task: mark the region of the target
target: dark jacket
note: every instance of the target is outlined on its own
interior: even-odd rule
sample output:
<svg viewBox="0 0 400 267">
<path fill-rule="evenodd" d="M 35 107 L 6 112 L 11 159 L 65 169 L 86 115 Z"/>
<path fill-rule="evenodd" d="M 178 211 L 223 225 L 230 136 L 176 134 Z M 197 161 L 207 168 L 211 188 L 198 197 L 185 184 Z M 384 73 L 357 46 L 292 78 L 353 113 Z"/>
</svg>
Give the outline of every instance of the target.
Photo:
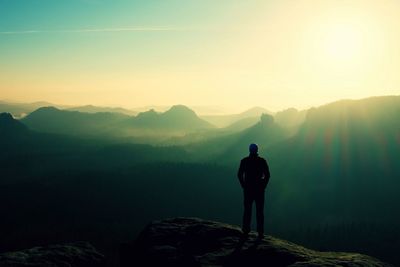
<svg viewBox="0 0 400 267">
<path fill-rule="evenodd" d="M 268 183 L 270 178 L 270 174 L 269 167 L 266 160 L 258 155 L 254 155 L 250 154 L 249 156 L 241 160 L 240 165 L 238 172 L 238 178 L 242 188 L 247 189 L 265 189 Z"/>
</svg>

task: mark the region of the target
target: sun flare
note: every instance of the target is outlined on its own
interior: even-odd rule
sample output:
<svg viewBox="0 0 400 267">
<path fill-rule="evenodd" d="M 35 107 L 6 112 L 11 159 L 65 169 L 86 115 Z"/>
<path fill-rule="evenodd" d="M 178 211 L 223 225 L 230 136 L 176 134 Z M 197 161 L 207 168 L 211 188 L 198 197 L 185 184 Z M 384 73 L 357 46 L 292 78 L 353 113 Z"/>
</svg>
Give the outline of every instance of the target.
<svg viewBox="0 0 400 267">
<path fill-rule="evenodd" d="M 375 29 L 379 28 L 376 21 L 371 21 L 364 17 L 355 17 L 351 19 L 329 17 L 314 24 L 319 26 L 313 27 L 308 34 L 305 54 L 309 54 L 309 65 L 316 77 L 325 83 L 334 86 L 345 88 L 361 82 L 366 83 L 369 77 L 375 72 L 378 65 L 381 49 L 381 43 L 382 39 L 379 32 Z"/>
<path fill-rule="evenodd" d="M 351 25 L 345 24 L 336 24 L 327 29 L 322 37 L 321 44 L 321 52 L 324 53 L 325 58 L 334 61 L 351 61 L 356 59 L 362 54 L 363 46 L 363 35 L 361 30 Z"/>
</svg>

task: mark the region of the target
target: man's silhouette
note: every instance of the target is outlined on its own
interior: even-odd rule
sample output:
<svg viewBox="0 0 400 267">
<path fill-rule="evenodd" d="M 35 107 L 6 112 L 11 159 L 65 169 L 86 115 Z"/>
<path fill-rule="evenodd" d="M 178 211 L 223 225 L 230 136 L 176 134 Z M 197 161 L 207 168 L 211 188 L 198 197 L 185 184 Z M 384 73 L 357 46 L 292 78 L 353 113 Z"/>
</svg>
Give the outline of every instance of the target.
<svg viewBox="0 0 400 267">
<path fill-rule="evenodd" d="M 244 193 L 244 209 L 242 229 L 244 234 L 246 235 L 250 232 L 250 228 L 252 213 L 252 205 L 255 201 L 256 207 L 257 231 L 260 239 L 264 236 L 264 197 L 265 189 L 269 181 L 270 177 L 269 167 L 266 160 L 263 158 L 258 156 L 258 146 L 252 143 L 249 147 L 249 156 L 242 159 L 240 165 L 238 172 L 238 178 Z"/>
</svg>

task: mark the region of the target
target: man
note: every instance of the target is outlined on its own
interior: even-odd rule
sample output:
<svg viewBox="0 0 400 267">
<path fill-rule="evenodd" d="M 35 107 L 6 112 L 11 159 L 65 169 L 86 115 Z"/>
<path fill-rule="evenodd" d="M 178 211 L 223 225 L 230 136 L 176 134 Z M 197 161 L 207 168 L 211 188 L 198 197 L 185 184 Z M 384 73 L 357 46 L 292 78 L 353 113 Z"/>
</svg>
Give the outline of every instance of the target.
<svg viewBox="0 0 400 267">
<path fill-rule="evenodd" d="M 254 201 L 256 205 L 256 214 L 258 238 L 262 239 L 264 235 L 264 197 L 265 189 L 269 181 L 270 177 L 269 167 L 266 160 L 263 158 L 258 156 L 258 146 L 255 144 L 250 144 L 249 149 L 250 155 L 241 160 L 238 172 L 238 178 L 244 193 L 244 209 L 242 229 L 245 236 L 250 232 L 250 228 L 252 213 L 252 206 Z"/>
</svg>

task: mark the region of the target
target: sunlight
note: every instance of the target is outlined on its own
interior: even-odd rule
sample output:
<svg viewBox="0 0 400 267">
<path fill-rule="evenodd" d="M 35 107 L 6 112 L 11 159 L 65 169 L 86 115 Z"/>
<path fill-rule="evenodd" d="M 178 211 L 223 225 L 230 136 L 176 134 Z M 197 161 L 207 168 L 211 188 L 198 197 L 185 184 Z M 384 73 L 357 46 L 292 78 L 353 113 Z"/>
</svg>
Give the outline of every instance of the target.
<svg viewBox="0 0 400 267">
<path fill-rule="evenodd" d="M 344 24 L 336 24 L 328 28 L 324 34 L 321 41 L 321 52 L 324 53 L 325 58 L 331 61 L 345 61 L 350 62 L 356 60 L 363 52 L 363 36 L 361 31 L 352 25 Z"/>
<path fill-rule="evenodd" d="M 360 94 L 366 90 L 366 86 L 371 86 L 373 80 L 371 80 L 380 70 L 379 66 L 382 59 L 383 48 L 382 43 L 383 40 L 381 31 L 382 25 L 375 20 L 368 20 L 367 17 L 357 17 L 347 18 L 331 16 L 324 18 L 316 18 L 305 37 L 305 46 L 303 47 L 304 59 L 307 59 L 307 65 L 313 75 L 311 79 L 317 79 L 320 85 L 328 85 L 337 90 L 341 90 L 342 94 L 347 95 L 347 88 L 353 88 L 353 92 Z M 356 90 L 354 89 L 361 85 L 365 85 Z"/>
<path fill-rule="evenodd" d="M 324 24 L 316 31 L 314 31 L 310 37 L 313 41 L 312 52 L 319 67 L 323 67 L 324 70 L 343 71 L 347 72 L 350 70 L 358 71 L 362 69 L 365 61 L 370 59 L 371 49 L 374 49 L 374 39 L 373 32 L 367 32 L 363 31 L 363 28 L 367 28 L 367 21 L 364 24 L 345 21 L 337 21 L 333 20 L 328 23 Z"/>
</svg>

